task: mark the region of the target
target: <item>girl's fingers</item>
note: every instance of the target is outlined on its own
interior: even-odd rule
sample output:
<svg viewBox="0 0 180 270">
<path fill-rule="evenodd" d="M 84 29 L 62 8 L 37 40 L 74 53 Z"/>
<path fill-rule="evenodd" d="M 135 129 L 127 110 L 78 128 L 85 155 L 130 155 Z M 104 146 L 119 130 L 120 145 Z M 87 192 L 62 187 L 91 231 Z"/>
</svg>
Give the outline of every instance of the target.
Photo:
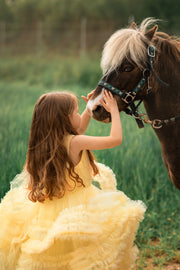
<svg viewBox="0 0 180 270">
<path fill-rule="evenodd" d="M 114 97 L 110 91 L 105 90 L 103 94 L 104 104 L 102 104 L 105 109 L 110 112 L 112 107 L 117 106 L 117 103 Z"/>
<path fill-rule="evenodd" d="M 88 101 L 94 93 L 95 91 L 95 89 L 91 91 L 87 96 L 88 97 L 82 96 L 81 96 L 84 101 L 85 99 L 86 104 Z"/>
<path fill-rule="evenodd" d="M 109 91 L 110 98 L 111 97 L 113 97 L 112 93 Z"/>
<path fill-rule="evenodd" d="M 107 108 L 106 104 L 101 98 L 99 101 L 105 109 L 106 108 Z"/>
<path fill-rule="evenodd" d="M 107 96 L 113 97 L 111 92 L 106 90 L 102 93 L 105 94 Z"/>
<path fill-rule="evenodd" d="M 107 100 L 111 101 L 115 99 L 114 98 L 112 94 L 110 93 L 112 92 L 108 92 L 106 89 L 103 93 L 104 100 L 106 101 Z"/>
<path fill-rule="evenodd" d="M 101 99 L 99 100 L 101 104 L 104 108 L 105 110 L 109 112 L 110 110 L 109 106 Z"/>
<path fill-rule="evenodd" d="M 95 90 L 95 89 L 91 91 L 87 96 L 88 99 L 94 94 Z"/>
<path fill-rule="evenodd" d="M 81 96 L 81 97 L 87 104 L 88 100 L 85 96 Z"/>
</svg>

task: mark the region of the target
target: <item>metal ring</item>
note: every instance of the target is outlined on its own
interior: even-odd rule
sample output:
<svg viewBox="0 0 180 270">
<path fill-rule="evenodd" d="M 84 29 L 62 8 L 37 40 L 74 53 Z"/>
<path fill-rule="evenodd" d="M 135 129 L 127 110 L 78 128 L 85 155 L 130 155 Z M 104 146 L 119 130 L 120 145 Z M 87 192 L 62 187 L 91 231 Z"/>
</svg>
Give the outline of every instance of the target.
<svg viewBox="0 0 180 270">
<path fill-rule="evenodd" d="M 152 126 L 154 129 L 158 129 L 162 128 L 163 124 L 162 120 L 156 119 L 155 118 L 152 122 Z"/>
<path fill-rule="evenodd" d="M 148 46 L 147 50 L 148 52 L 148 56 L 153 57 L 155 57 L 155 47 L 153 45 L 149 45 L 151 46 Z M 153 50 L 154 51 L 151 51 L 151 47 Z"/>
<path fill-rule="evenodd" d="M 147 68 L 143 70 L 143 76 L 147 77 L 146 78 L 150 76 L 150 69 Z"/>
</svg>

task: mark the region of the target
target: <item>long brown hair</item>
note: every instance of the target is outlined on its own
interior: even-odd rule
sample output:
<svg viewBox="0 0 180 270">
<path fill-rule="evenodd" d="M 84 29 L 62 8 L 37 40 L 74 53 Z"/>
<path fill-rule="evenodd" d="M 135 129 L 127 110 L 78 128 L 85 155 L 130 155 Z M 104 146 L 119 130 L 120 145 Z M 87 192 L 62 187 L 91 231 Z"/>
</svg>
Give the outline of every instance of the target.
<svg viewBox="0 0 180 270">
<path fill-rule="evenodd" d="M 42 202 L 47 198 L 52 199 L 54 196 L 59 198 L 63 197 L 68 186 L 67 175 L 74 183 L 74 188 L 78 182 L 78 185 L 84 186 L 83 181 L 75 171 L 75 167 L 68 154 L 65 146 L 63 142 L 64 137 L 67 133 L 77 135 L 77 131 L 73 127 L 70 121 L 69 116 L 75 108 L 77 100 L 75 96 L 69 93 L 61 92 L 52 92 L 43 95 L 39 98 L 35 106 L 32 119 L 27 156 L 25 166 L 30 175 L 30 181 L 28 187 L 30 191 L 28 196 L 31 201 L 35 202 L 37 201 Z M 89 158 L 94 174 L 98 174 L 98 170 L 94 162 L 94 158 L 91 152 L 87 149 Z"/>
</svg>

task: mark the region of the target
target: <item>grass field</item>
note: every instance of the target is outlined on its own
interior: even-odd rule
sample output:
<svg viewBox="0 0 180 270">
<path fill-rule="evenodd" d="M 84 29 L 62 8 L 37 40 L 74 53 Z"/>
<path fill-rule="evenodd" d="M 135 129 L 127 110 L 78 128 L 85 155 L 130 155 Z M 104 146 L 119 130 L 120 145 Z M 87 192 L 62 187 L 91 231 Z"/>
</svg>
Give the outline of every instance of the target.
<svg viewBox="0 0 180 270">
<path fill-rule="evenodd" d="M 131 198 L 135 200 L 142 200 L 147 205 L 147 209 L 144 221 L 140 225 L 137 237 L 136 242 L 140 249 L 140 255 L 135 269 L 165 269 L 168 263 L 175 263 L 180 265 L 179 248 L 180 250 L 180 192 L 171 184 L 162 161 L 160 145 L 151 127 L 147 126 L 143 129 L 138 129 L 134 120 L 122 113 L 121 115 L 123 130 L 123 142 L 121 146 L 107 150 L 95 151 L 95 155 L 99 162 L 104 163 L 112 168 L 117 177 L 118 184 L 118 188 L 123 191 Z M 31 120 L 33 109 L 37 98 L 43 93 L 55 90 L 70 90 L 76 94 L 80 99 L 81 94 L 86 94 L 94 88 L 101 76 L 101 72 L 99 66 L 99 58 L 95 56 L 80 58 L 63 58 L 59 56 L 42 56 L 8 57 L 2 57 L 0 64 L 0 167 L 1 174 L 0 183 L 0 197 L 3 197 L 5 193 L 9 188 L 9 183 L 22 168 L 25 160 Z M 92 120 L 86 133 L 90 135 L 97 135 L 99 136 L 108 134 L 110 130 L 110 125 L 97 122 Z M 85 106 L 84 101 L 80 100 L 80 112 Z M 147 263 L 151 260 L 151 266 Z"/>
</svg>

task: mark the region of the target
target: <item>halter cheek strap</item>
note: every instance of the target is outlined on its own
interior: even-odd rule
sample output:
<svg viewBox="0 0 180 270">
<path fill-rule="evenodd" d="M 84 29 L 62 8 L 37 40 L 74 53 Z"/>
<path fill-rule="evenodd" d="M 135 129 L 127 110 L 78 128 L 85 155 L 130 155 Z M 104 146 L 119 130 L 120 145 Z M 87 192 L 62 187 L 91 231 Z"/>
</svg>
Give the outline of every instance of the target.
<svg viewBox="0 0 180 270">
<path fill-rule="evenodd" d="M 139 119 L 138 120 L 139 113 L 138 115 L 137 109 L 142 101 L 141 99 L 137 106 L 135 106 L 134 101 L 135 98 L 137 94 L 142 88 L 144 86 L 148 79 L 149 75 L 150 74 L 148 69 L 144 69 L 143 74 L 143 76 L 137 85 L 132 91 L 128 92 L 118 89 L 114 87 L 110 84 L 102 80 L 101 79 L 97 86 L 100 86 L 107 89 L 114 94 L 118 95 L 125 103 L 127 103 L 130 108 L 131 109 L 126 108 L 125 112 L 130 115 L 132 115 L 136 117 L 137 118 L 135 118 L 139 128 L 145 127 L 144 126 L 143 122 Z"/>
<path fill-rule="evenodd" d="M 103 87 L 107 89 L 111 92 L 121 97 L 121 98 L 125 103 L 130 104 L 135 98 L 137 94 L 142 88 L 145 83 L 146 82 L 148 77 L 147 77 L 144 75 L 138 84 L 132 91 L 128 92 L 126 92 L 117 88 L 113 87 L 112 85 L 108 83 L 103 80 L 101 80 L 99 81 L 98 86 L 99 86 Z"/>
<path fill-rule="evenodd" d="M 170 86 L 165 82 L 160 79 L 157 75 L 154 69 L 153 64 L 153 59 L 155 56 L 155 48 L 152 44 L 151 46 L 148 46 L 147 52 L 148 50 L 149 62 L 148 60 L 147 65 L 152 72 L 154 77 L 155 77 L 155 80 L 160 84 L 166 87 Z"/>
<path fill-rule="evenodd" d="M 139 119 L 139 114 L 137 110 L 142 101 L 142 98 L 140 101 L 137 106 L 133 103 L 137 94 L 143 87 L 147 82 L 148 84 L 147 94 L 152 90 L 149 86 L 149 80 L 150 72 L 151 70 L 157 82 L 167 87 L 169 85 L 161 80 L 160 79 L 156 74 L 153 67 L 153 60 L 155 56 L 155 48 L 153 45 L 149 45 L 147 50 L 148 58 L 147 66 L 143 71 L 143 75 L 141 79 L 134 89 L 131 91 L 127 92 L 123 90 L 114 87 L 106 81 L 102 80 L 99 81 L 98 86 L 100 86 L 106 89 L 107 89 L 114 94 L 118 95 L 130 108 L 126 108 L 125 112 L 130 115 L 135 117 L 137 123 L 139 128 L 140 128 L 144 127 L 143 122 L 143 121 Z"/>
</svg>

